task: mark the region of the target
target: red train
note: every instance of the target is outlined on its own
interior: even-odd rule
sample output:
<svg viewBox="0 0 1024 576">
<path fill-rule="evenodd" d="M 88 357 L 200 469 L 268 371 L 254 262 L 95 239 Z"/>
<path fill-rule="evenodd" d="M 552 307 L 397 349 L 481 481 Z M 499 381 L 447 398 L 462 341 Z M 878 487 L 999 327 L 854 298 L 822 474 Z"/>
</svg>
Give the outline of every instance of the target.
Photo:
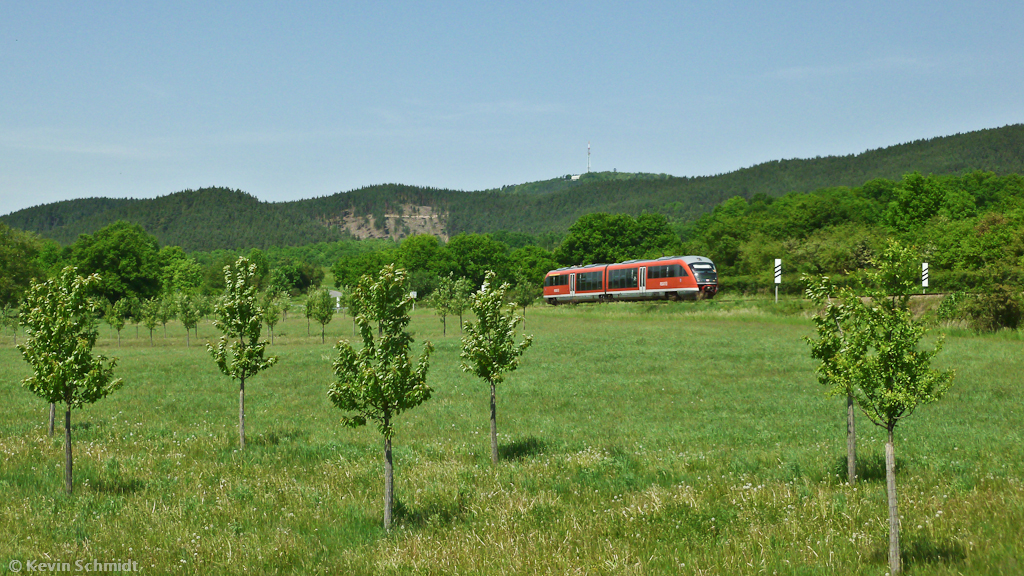
<svg viewBox="0 0 1024 576">
<path fill-rule="evenodd" d="M 649 260 L 633 260 L 612 264 L 594 264 L 582 266 L 560 268 L 547 273 L 544 283 L 544 299 L 551 304 L 593 301 L 712 298 L 717 292 L 718 286 L 717 270 L 710 259 L 699 256 L 672 256 Z"/>
</svg>

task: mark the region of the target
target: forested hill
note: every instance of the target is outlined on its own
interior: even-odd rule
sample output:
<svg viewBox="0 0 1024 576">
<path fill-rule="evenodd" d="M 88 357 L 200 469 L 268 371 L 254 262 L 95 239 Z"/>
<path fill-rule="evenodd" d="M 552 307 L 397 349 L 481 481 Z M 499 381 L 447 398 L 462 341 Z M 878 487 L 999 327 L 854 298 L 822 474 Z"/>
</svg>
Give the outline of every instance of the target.
<svg viewBox="0 0 1024 576">
<path fill-rule="evenodd" d="M 0 218 L 4 222 L 13 227 L 36 232 L 65 244 L 73 242 L 81 233 L 91 233 L 117 220 L 123 220 L 139 224 L 158 239 L 162 245 L 177 245 L 187 250 L 200 250 L 297 245 L 340 239 L 343 235 L 318 224 L 302 211 L 287 203 L 267 203 L 241 191 L 222 188 L 208 188 L 199 190 L 188 190 L 152 199 L 119 199 L 93 198 L 64 201 L 26 209 Z"/>
<path fill-rule="evenodd" d="M 243 192 L 217 188 L 185 191 L 154 199 L 139 200 L 98 198 L 66 201 L 22 210 L 0 218 L 1 222 L 66 243 L 119 219 L 140 224 L 165 244 L 178 245 L 187 250 L 203 250 L 298 245 L 347 237 L 390 236 L 396 238 L 426 230 L 444 235 L 502 230 L 531 233 L 563 232 L 581 215 L 596 212 L 638 214 L 644 211 L 663 213 L 676 220 L 692 221 L 733 195 L 750 198 L 759 193 L 775 197 L 791 192 L 807 192 L 836 186 L 859 186 L 877 177 L 896 180 L 909 171 L 940 175 L 982 170 L 999 174 L 1024 173 L 1024 124 L 1004 127 L 911 142 L 854 155 L 772 161 L 720 175 L 694 178 L 611 172 L 584 174 L 574 181 L 570 176 L 476 192 L 466 192 L 390 184 L 369 187 L 319 198 L 283 203 L 264 203 Z"/>
</svg>

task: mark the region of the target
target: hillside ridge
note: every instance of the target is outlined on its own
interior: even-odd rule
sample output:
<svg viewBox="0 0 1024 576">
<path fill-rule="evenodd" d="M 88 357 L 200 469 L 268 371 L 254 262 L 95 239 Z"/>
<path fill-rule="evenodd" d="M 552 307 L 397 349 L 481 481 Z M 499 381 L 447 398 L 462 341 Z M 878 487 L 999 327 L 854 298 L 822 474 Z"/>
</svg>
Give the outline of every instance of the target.
<svg viewBox="0 0 1024 576">
<path fill-rule="evenodd" d="M 663 213 L 675 220 L 692 221 L 728 197 L 776 196 L 840 186 L 854 187 L 876 178 L 899 179 L 904 173 L 949 174 L 980 170 L 999 174 L 1024 173 L 1024 123 L 914 141 L 843 156 L 772 160 L 718 175 L 687 177 L 645 173 L 605 172 L 583 173 L 574 181 L 571 175 L 480 191 L 462 191 L 395 184 L 381 184 L 315 198 L 282 202 L 265 202 L 241 190 L 220 187 L 185 190 L 150 199 L 85 198 L 40 205 L 0 216 L 0 222 L 67 244 L 118 219 L 140 224 L 163 244 L 178 245 L 188 251 L 298 245 L 350 238 L 400 238 L 417 233 L 431 233 L 443 238 L 463 232 L 490 232 L 502 230 L 535 234 L 564 232 L 579 216 L 594 212 L 639 214 L 645 211 Z"/>
</svg>

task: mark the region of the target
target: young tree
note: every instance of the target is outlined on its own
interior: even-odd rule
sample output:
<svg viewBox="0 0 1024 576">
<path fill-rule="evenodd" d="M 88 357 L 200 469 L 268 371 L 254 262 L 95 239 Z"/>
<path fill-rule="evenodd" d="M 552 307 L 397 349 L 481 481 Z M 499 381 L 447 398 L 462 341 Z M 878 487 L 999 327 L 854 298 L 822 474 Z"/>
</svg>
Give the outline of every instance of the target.
<svg viewBox="0 0 1024 576">
<path fill-rule="evenodd" d="M 126 298 L 127 302 L 126 317 L 127 321 L 135 326 L 136 330 L 136 338 L 139 339 L 139 324 L 141 320 L 141 301 L 134 295 L 130 295 Z"/>
<path fill-rule="evenodd" d="M 358 302 L 356 301 L 354 296 L 355 292 L 353 288 L 349 286 L 343 286 L 340 288 L 342 293 L 341 298 L 341 304 L 352 318 L 353 326 L 353 337 L 357 336 L 357 325 L 356 318 L 358 314 Z"/>
<path fill-rule="evenodd" d="M 7 327 L 11 328 L 14 340 L 14 345 L 17 346 L 17 331 L 19 323 L 18 309 L 8 303 L 0 307 L 0 328 Z"/>
<path fill-rule="evenodd" d="M 125 326 L 130 307 L 129 302 L 127 298 L 122 298 L 114 303 L 106 305 L 104 319 L 117 333 L 117 344 L 120 348 L 120 332 Z"/>
<path fill-rule="evenodd" d="M 240 381 L 239 396 L 239 431 L 240 449 L 245 449 L 245 424 L 244 399 L 246 379 L 274 365 L 278 357 L 263 358 L 267 342 L 259 340 L 263 321 L 263 312 L 257 303 L 257 265 L 241 256 L 234 265 L 224 267 L 225 289 L 222 299 L 215 307 L 217 318 L 213 325 L 224 333 L 216 347 L 208 342 L 207 347 L 222 373 Z"/>
<path fill-rule="evenodd" d="M 495 386 L 504 380 L 504 374 L 517 370 L 522 353 L 532 344 L 532 336 L 527 335 L 520 344 L 515 343 L 516 327 L 523 318 L 514 315 L 512 311 L 505 312 L 505 294 L 509 285 L 504 284 L 498 288 L 493 288 L 494 273 L 488 272 L 481 288 L 472 298 L 472 308 L 478 319 L 477 323 L 466 322 L 464 328 L 466 334 L 462 340 L 462 369 L 483 379 L 490 385 L 490 419 L 492 464 L 497 465 L 498 459 Z"/>
<path fill-rule="evenodd" d="M 335 300 L 326 288 L 320 288 L 313 291 L 310 295 L 307 302 L 307 314 L 322 325 L 322 343 L 325 343 L 325 330 L 326 324 L 330 322 L 333 317 L 335 310 Z"/>
<path fill-rule="evenodd" d="M 99 276 L 95 274 L 83 279 L 74 267 L 67 267 L 55 277 L 45 282 L 32 284 L 25 300 L 25 313 L 22 320 L 27 332 L 27 341 L 18 347 L 33 369 L 33 375 L 23 381 L 24 387 L 51 403 L 51 415 L 56 402 L 65 405 L 65 492 L 70 495 L 73 488 L 71 430 L 71 410 L 103 398 L 121 386 L 121 380 L 112 378 L 116 361 L 93 355 L 92 350 L 98 335 L 92 313 L 93 303 L 89 296 L 99 283 Z"/>
<path fill-rule="evenodd" d="M 267 325 L 270 333 L 270 343 L 273 344 L 274 336 L 274 328 L 281 319 L 281 298 L 279 293 L 273 290 L 270 290 L 264 294 L 262 306 L 264 311 L 264 321 Z"/>
<path fill-rule="evenodd" d="M 463 325 L 463 315 L 466 310 L 470 308 L 472 304 L 473 286 L 471 282 L 468 278 L 463 277 L 458 279 L 455 283 L 453 290 L 450 306 L 451 312 L 459 317 L 460 331 Z"/>
<path fill-rule="evenodd" d="M 291 308 L 291 304 L 289 296 L 287 292 L 284 292 L 278 300 L 280 309 L 282 314 L 282 321 L 287 321 L 287 315 Z"/>
<path fill-rule="evenodd" d="M 446 316 L 452 313 L 452 303 L 455 296 L 456 282 L 451 272 L 447 276 L 443 276 L 438 279 L 437 285 L 434 291 L 430 297 L 430 303 L 434 308 L 442 323 L 443 329 L 443 335 L 446 335 Z"/>
<path fill-rule="evenodd" d="M 213 314 L 215 302 L 213 298 L 197 292 L 194 293 L 196 309 L 198 315 L 194 329 L 197 339 L 199 338 L 198 329 L 202 319 L 206 318 Z"/>
<path fill-rule="evenodd" d="M 163 328 L 165 339 L 166 337 L 166 324 L 172 319 L 176 318 L 176 305 L 175 300 L 172 296 L 168 295 L 159 300 L 159 309 L 157 317 Z"/>
<path fill-rule="evenodd" d="M 543 294 L 543 290 L 528 278 L 525 273 L 520 272 L 516 274 L 516 285 L 510 290 L 509 294 L 511 302 L 517 306 L 523 308 L 523 329 L 526 329 L 526 308 L 531 305 Z"/>
<path fill-rule="evenodd" d="M 356 316 L 364 346 L 357 352 L 346 340 L 337 343 L 338 357 L 333 366 L 336 378 L 327 395 L 337 407 L 355 415 L 342 417 L 343 424 L 350 427 L 364 426 L 368 419 L 375 421 L 384 440 L 385 482 L 384 509 L 384 528 L 390 530 L 392 515 L 393 491 L 392 437 L 394 420 L 404 411 L 415 407 L 429 399 L 432 391 L 426 382 L 429 356 L 433 349 L 427 341 L 415 368 L 408 355 L 413 339 L 405 329 L 409 323 L 409 310 L 412 300 L 408 293 L 405 272 L 389 264 L 384 267 L 376 280 L 366 275 L 354 290 L 354 300 L 358 309 Z M 379 341 L 374 338 L 374 331 L 381 333 Z"/>
<path fill-rule="evenodd" d="M 159 298 L 154 297 L 145 300 L 142 304 L 140 310 L 141 322 L 148 328 L 152 347 L 153 343 L 153 332 L 155 328 L 160 321 L 162 302 Z"/>
<path fill-rule="evenodd" d="M 307 321 L 307 336 L 311 335 L 310 329 L 310 325 L 313 314 L 313 307 L 311 303 L 314 294 L 319 288 L 311 287 L 307 293 L 307 298 L 306 302 L 304 306 L 304 314 Z"/>
<path fill-rule="evenodd" d="M 183 291 L 176 294 L 174 301 L 175 307 L 175 314 L 182 323 L 186 330 L 186 341 L 187 347 L 190 347 L 190 339 L 191 331 L 196 327 L 201 316 L 198 299 L 197 295 L 191 292 Z"/>
<path fill-rule="evenodd" d="M 819 338 L 816 342 L 806 337 L 812 348 L 811 357 L 822 362 L 816 371 L 819 382 L 828 387 L 828 395 L 846 394 L 847 403 L 847 464 L 848 484 L 855 485 L 857 477 L 856 468 L 855 385 L 851 377 L 850 364 L 864 355 L 864 340 L 852 337 L 859 331 L 857 323 L 861 317 L 856 313 L 860 301 L 850 288 L 846 288 L 836 291 L 828 278 L 812 279 L 805 276 L 805 281 L 808 285 L 805 296 L 825 309 L 813 318 Z"/>
<path fill-rule="evenodd" d="M 850 381 L 855 391 L 857 403 L 870 421 L 887 430 L 888 437 L 885 449 L 887 494 L 890 534 L 889 549 L 890 574 L 902 572 L 899 537 L 900 521 L 896 491 L 894 429 L 900 421 L 913 413 L 918 406 L 936 401 L 943 396 L 952 383 L 953 371 L 936 371 L 930 367 L 931 360 L 942 348 L 941 338 L 932 350 L 921 349 L 920 343 L 925 334 L 924 325 L 913 319 L 907 305 L 916 281 L 917 269 L 913 251 L 893 241 L 875 261 L 875 270 L 869 272 L 869 304 L 849 293 L 843 294 L 850 320 L 844 337 L 848 344 L 832 356 L 831 365 L 836 374 L 832 382 Z M 825 291 L 831 291 L 826 282 Z"/>
</svg>

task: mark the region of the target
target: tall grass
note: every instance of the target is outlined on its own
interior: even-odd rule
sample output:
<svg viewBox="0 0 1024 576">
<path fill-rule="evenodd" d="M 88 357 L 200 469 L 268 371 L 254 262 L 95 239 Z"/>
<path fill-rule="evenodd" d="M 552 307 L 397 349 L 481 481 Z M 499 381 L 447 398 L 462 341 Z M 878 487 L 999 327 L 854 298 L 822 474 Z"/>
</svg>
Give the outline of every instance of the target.
<svg viewBox="0 0 1024 576">
<path fill-rule="evenodd" d="M 0 560 L 133 560 L 150 573 L 210 574 L 469 573 L 650 574 L 884 574 L 887 533 L 883 459 L 884 433 L 860 418 L 859 464 L 863 481 L 854 488 L 845 485 L 845 401 L 824 397 L 803 339 L 812 329 L 799 311 L 778 316 L 765 306 L 728 306 L 711 302 L 530 308 L 528 328 L 536 337 L 521 366 L 498 391 L 502 463 L 489 466 L 488 390 L 459 367 L 459 330 L 442 337 L 440 322 L 427 310 L 417 310 L 412 325 L 418 345 L 428 338 L 436 344 L 430 377 L 434 398 L 400 418 L 395 435 L 397 528 L 387 535 L 381 529 L 383 489 L 382 445 L 376 429 L 344 429 L 325 395 L 334 351 L 293 316 L 279 326 L 272 351 L 281 363 L 247 383 L 247 450 L 237 451 L 237 386 L 219 373 L 202 346 L 186 347 L 181 326 L 135 340 L 127 329 L 118 350 L 113 332 L 100 341 L 105 353 L 119 357 L 125 389 L 74 414 L 76 494 L 62 495 L 62 440 L 46 436 L 47 406 L 18 385 L 29 369 L 7 338 L 0 352 L 0 495 Z M 1012 574 L 1024 571 L 1024 448 L 1021 441 L 1022 365 L 1018 339 L 950 336 L 940 362 L 958 369 L 954 388 L 942 402 L 923 408 L 897 429 L 897 458 L 908 574 Z M 350 337 L 351 321 L 339 316 L 327 327 L 330 338 Z M 200 327 L 200 343 L 217 336 L 206 323 Z"/>
</svg>

